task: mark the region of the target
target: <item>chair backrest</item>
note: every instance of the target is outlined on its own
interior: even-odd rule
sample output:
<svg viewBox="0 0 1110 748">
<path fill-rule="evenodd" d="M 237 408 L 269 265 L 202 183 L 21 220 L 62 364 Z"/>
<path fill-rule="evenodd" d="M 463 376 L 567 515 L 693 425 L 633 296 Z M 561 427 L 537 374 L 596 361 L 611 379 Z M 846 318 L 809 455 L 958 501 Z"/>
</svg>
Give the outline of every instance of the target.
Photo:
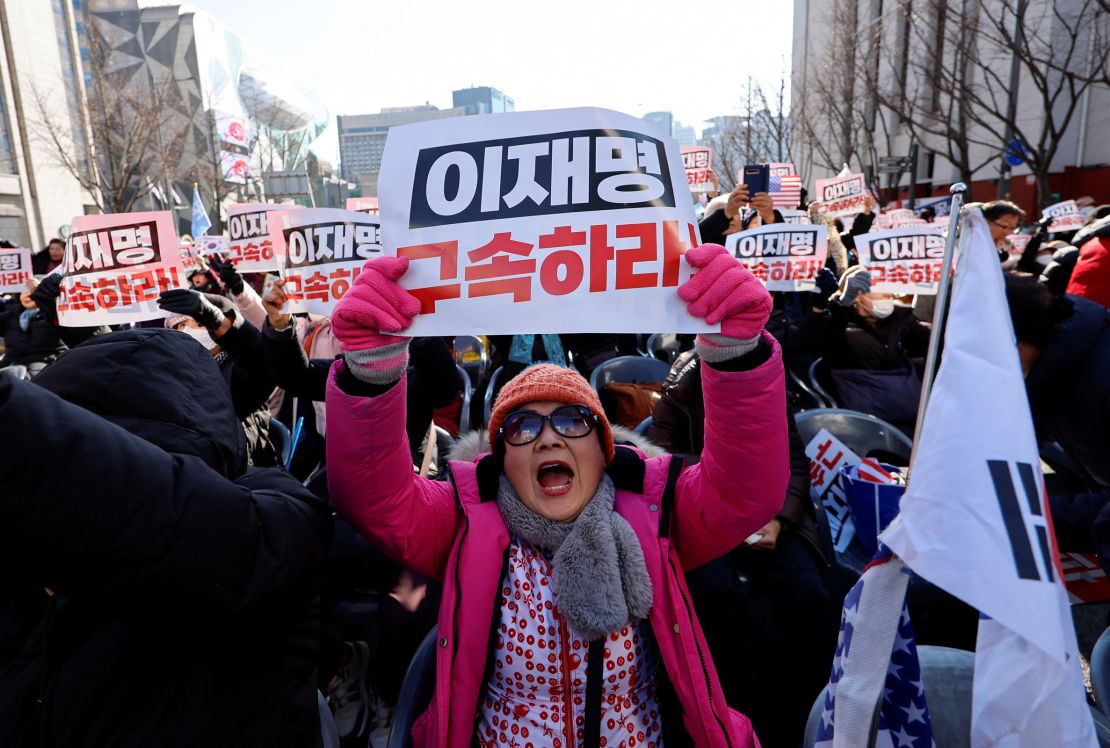
<svg viewBox="0 0 1110 748">
<path fill-rule="evenodd" d="M 677 357 L 679 350 L 679 342 L 677 334 L 671 333 L 654 333 L 647 339 L 646 346 L 647 354 L 665 362 L 671 365 Z"/>
<path fill-rule="evenodd" d="M 835 398 L 831 393 L 835 391 L 828 368 L 822 357 L 818 357 L 811 364 L 808 371 L 808 375 L 810 387 L 818 393 L 824 400 L 828 407 L 834 408 L 839 407 Z"/>
<path fill-rule="evenodd" d="M 830 405 L 796 373 L 788 367 L 786 367 L 787 381 L 788 390 L 793 389 L 796 395 L 812 402 L 814 407 L 821 408 L 830 407 Z M 803 405 L 799 405 L 800 409 L 805 409 Z"/>
<path fill-rule="evenodd" d="M 483 410 L 483 425 L 488 426 L 491 417 L 497 385 L 503 373 L 503 367 L 498 367 L 492 373 L 487 383 L 484 395 Z"/>
<path fill-rule="evenodd" d="M 269 422 L 269 438 L 279 459 L 279 464 L 283 466 L 287 465 L 292 448 L 292 436 L 287 426 L 277 419 L 271 418 Z"/>
<path fill-rule="evenodd" d="M 411 730 L 416 720 L 431 701 L 435 683 L 435 668 L 437 641 L 437 627 L 432 627 L 417 649 L 405 674 L 399 694 L 388 741 L 387 748 L 411 748 L 412 744 Z"/>
<path fill-rule="evenodd" d="M 639 356 L 620 356 L 603 362 L 594 369 L 590 378 L 590 384 L 597 391 L 611 382 L 630 383 L 638 384 L 664 381 L 670 369 L 668 364 L 658 359 Z"/>
<path fill-rule="evenodd" d="M 970 746 L 972 686 L 974 666 L 974 654 L 967 651 L 938 646 L 920 645 L 917 649 L 922 675 L 922 682 L 936 745 L 948 748 L 966 748 Z M 808 718 L 803 741 L 803 748 L 814 748 L 821 720 L 826 693 L 824 688 L 815 701 Z"/>
<path fill-rule="evenodd" d="M 460 365 L 456 364 L 457 373 L 459 377 L 462 393 L 462 403 L 459 421 L 459 434 L 461 435 L 470 431 L 470 410 L 473 388 L 470 377 L 464 368 Z"/>
<path fill-rule="evenodd" d="M 477 383 L 485 372 L 488 362 L 488 352 L 484 342 L 478 337 L 466 335 L 459 335 L 454 338 L 452 347 L 456 363 L 461 366 L 471 379 L 473 383 Z"/>
<path fill-rule="evenodd" d="M 860 457 L 865 457 L 876 451 L 886 452 L 905 459 L 907 465 L 912 449 L 912 440 L 894 426 L 874 416 L 846 409 L 820 408 L 799 412 L 794 417 L 803 443 L 807 444 L 822 428 L 826 429 Z"/>
<path fill-rule="evenodd" d="M 317 691 L 317 696 L 321 738 L 321 748 L 340 748 L 340 738 L 337 726 L 330 708 L 326 702 L 324 695 L 319 691 Z"/>
</svg>

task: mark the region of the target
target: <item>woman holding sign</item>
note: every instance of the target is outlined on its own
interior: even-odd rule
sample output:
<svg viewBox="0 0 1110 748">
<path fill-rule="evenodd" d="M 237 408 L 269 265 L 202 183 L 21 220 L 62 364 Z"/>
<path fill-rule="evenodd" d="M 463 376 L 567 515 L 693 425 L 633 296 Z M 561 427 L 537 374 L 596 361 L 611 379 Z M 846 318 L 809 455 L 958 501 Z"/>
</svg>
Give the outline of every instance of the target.
<svg viewBox="0 0 1110 748">
<path fill-rule="evenodd" d="M 445 581 L 438 629 L 435 696 L 413 731 L 417 746 L 513 745 L 555 748 L 679 744 L 741 748 L 757 745 L 749 719 L 728 708 L 683 580 L 683 573 L 733 549 L 780 510 L 788 476 L 784 378 L 779 347 L 764 329 L 772 302 L 762 285 L 721 246 L 705 245 L 685 254 L 697 273 L 677 291 L 691 314 L 721 326 L 722 333 L 698 336 L 705 401 L 705 447 L 698 465 L 685 466 L 680 457 L 646 458 L 636 450 L 617 446 L 596 394 L 578 373 L 548 364 L 533 366 L 505 385 L 495 402 L 490 421 L 492 452 L 470 463 L 452 462 L 449 483 L 415 477 L 404 436 L 407 339 L 382 334 L 407 330 L 421 304 L 397 284 L 409 264 L 405 258 L 372 259 L 333 313 L 333 328 L 345 354 L 333 367 L 327 395 L 329 484 L 333 507 L 383 549 L 405 565 Z"/>
</svg>

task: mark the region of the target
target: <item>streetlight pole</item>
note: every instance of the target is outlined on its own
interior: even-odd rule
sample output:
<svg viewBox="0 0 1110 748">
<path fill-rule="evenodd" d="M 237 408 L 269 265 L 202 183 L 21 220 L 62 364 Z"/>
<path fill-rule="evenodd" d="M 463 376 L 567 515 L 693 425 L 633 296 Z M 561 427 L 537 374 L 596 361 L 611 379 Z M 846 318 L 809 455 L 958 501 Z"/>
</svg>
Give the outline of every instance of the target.
<svg viewBox="0 0 1110 748">
<path fill-rule="evenodd" d="M 1020 80 L 1020 60 L 1018 52 L 1018 41 L 1023 35 L 1024 14 L 1029 0 L 1015 0 L 1015 22 L 1013 35 L 1010 41 L 1011 59 L 1010 78 L 1005 126 L 1004 149 L 997 189 L 997 198 L 1004 199 L 1010 191 L 1011 176 L 1010 178 L 1011 166 L 1007 158 L 1009 148 L 1015 137 L 1015 125 L 1018 95 Z"/>
</svg>

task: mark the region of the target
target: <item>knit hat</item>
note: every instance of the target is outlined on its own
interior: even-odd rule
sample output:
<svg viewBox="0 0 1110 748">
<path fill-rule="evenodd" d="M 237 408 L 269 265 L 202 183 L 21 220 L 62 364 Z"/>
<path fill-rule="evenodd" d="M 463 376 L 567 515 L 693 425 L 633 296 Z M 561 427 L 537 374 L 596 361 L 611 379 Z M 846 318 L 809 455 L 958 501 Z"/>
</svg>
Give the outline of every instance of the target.
<svg viewBox="0 0 1110 748">
<path fill-rule="evenodd" d="M 504 385 L 498 395 L 488 424 L 491 445 L 496 449 L 502 449 L 500 429 L 505 419 L 514 409 L 531 402 L 549 401 L 585 405 L 597 418 L 601 445 L 608 464 L 613 460 L 615 448 L 611 427 L 597 394 L 584 377 L 573 370 L 549 364 L 538 364 L 530 367 Z"/>
<path fill-rule="evenodd" d="M 164 328 L 169 329 L 174 329 L 178 325 L 193 318 L 188 315 L 180 314 L 170 314 L 164 318 L 163 323 Z"/>
</svg>

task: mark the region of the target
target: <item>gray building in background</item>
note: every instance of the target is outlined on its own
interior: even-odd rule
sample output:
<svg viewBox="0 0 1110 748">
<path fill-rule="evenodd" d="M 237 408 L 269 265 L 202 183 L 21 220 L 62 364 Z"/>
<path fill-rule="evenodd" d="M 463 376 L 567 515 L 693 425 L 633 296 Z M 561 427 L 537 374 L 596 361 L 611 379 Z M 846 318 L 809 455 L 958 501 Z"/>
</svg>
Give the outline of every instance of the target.
<svg viewBox="0 0 1110 748">
<path fill-rule="evenodd" d="M 426 104 L 421 106 L 386 108 L 377 114 L 353 115 L 338 115 L 337 122 L 342 177 L 349 181 L 358 183 L 364 196 L 373 196 L 377 194 L 377 178 L 389 129 L 394 126 L 462 116 L 468 113 L 464 106 L 441 110 L 433 105 Z"/>
<path fill-rule="evenodd" d="M 657 111 L 644 114 L 641 119 L 651 124 L 664 134 L 669 135 L 673 135 L 674 120 L 671 111 Z"/>
<path fill-rule="evenodd" d="M 485 86 L 456 90 L 452 92 L 453 106 L 465 108 L 466 114 L 473 115 L 508 112 L 515 111 L 515 104 L 514 100 L 497 89 Z"/>
</svg>

